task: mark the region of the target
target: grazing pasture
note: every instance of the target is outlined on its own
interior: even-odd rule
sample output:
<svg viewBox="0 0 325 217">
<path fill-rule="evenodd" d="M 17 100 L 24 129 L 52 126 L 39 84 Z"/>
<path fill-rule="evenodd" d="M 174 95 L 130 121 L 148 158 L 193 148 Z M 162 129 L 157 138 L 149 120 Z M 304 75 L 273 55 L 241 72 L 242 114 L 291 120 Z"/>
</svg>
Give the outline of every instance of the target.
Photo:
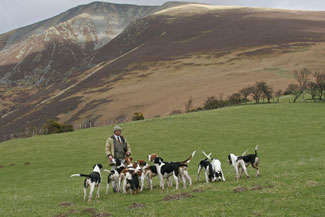
<svg viewBox="0 0 325 217">
<path fill-rule="evenodd" d="M 131 144 L 133 159 L 145 159 L 149 153 L 157 153 L 167 161 L 176 161 L 185 160 L 195 149 L 198 153 L 189 164 L 189 169 L 194 185 L 185 190 L 181 187 L 176 192 L 175 187 L 160 190 L 157 177 L 154 178 L 154 190 L 150 191 L 146 189 L 138 195 L 115 194 L 111 192 L 105 196 L 107 174 L 102 172 L 103 178 L 100 199 L 89 202 L 82 202 L 83 178 L 69 176 L 75 173 L 91 173 L 94 163 L 101 163 L 108 169 L 107 160 L 104 153 L 105 139 L 112 134 L 113 126 L 81 130 L 76 132 L 12 140 L 0 144 L 0 216 L 35 217 L 62 216 L 191 216 L 325 216 L 325 103 L 309 103 L 287 104 L 279 104 L 238 106 L 209 111 L 185 114 L 122 124 L 124 135 Z M 248 166 L 249 180 L 244 177 L 236 182 L 234 168 L 227 164 L 227 155 L 231 152 L 238 155 L 248 149 L 248 153 L 253 153 L 256 145 L 259 145 L 260 169 L 261 176 L 256 178 L 254 169 Z M 212 157 L 217 158 L 221 161 L 226 181 L 206 184 L 203 172 L 199 184 L 196 180 L 197 165 L 203 157 L 202 150 L 208 153 L 212 151 Z"/>
</svg>

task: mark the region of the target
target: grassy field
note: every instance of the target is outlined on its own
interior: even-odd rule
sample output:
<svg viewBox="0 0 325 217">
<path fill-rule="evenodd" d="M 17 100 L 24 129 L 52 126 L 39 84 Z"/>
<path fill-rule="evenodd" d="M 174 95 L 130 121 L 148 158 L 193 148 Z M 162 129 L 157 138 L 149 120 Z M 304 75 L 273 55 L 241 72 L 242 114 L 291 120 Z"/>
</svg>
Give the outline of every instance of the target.
<svg viewBox="0 0 325 217">
<path fill-rule="evenodd" d="M 147 154 L 156 152 L 166 160 L 183 160 L 189 156 L 193 150 L 198 150 L 197 154 L 189 166 L 194 185 L 186 190 L 170 188 L 161 191 L 158 187 L 158 180 L 154 178 L 154 191 L 147 190 L 137 195 L 105 194 L 107 174 L 103 174 L 104 182 L 101 191 L 101 199 L 82 203 L 83 178 L 69 176 L 74 173 L 89 173 L 94 163 L 101 163 L 108 168 L 104 152 L 105 139 L 112 134 L 112 126 L 82 130 L 71 133 L 12 140 L 0 144 L 0 184 L 0 216 L 34 217 L 59 216 L 104 216 L 109 213 L 115 216 L 275 216 L 325 216 L 325 132 L 325 104 L 315 103 L 249 105 L 161 118 L 123 124 L 124 134 L 131 143 L 134 159 L 145 159 Z M 256 179 L 254 170 L 249 166 L 250 179 L 243 178 L 238 181 L 234 180 L 234 168 L 226 164 L 227 155 L 231 152 L 239 154 L 248 149 L 251 154 L 257 144 L 259 145 L 260 167 L 261 176 Z M 196 172 L 198 163 L 203 157 L 201 150 L 212 153 L 213 157 L 220 159 L 227 182 L 204 184 L 204 176 L 202 173 L 200 183 L 196 183 Z M 165 200 L 167 196 L 174 196 L 181 193 L 179 200 Z M 72 206 L 59 206 L 64 202 L 69 202 Z"/>
</svg>

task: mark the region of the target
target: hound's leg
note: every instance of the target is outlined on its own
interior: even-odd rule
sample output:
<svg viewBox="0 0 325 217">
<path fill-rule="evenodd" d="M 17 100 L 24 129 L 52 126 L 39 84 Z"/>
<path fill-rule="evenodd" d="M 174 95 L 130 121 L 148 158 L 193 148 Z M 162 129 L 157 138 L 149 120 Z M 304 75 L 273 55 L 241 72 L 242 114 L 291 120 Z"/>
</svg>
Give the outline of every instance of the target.
<svg viewBox="0 0 325 217">
<path fill-rule="evenodd" d="M 184 174 L 189 183 L 189 186 L 192 186 L 192 180 L 188 172 L 188 170 L 186 170 Z"/>
<path fill-rule="evenodd" d="M 200 173 L 202 169 L 201 165 L 198 166 L 197 177 L 197 182 L 199 182 L 199 179 Z"/>
<path fill-rule="evenodd" d="M 95 183 L 92 183 L 88 186 L 90 186 L 90 190 L 88 200 L 89 203 L 92 199 L 93 191 L 94 191 Z"/>
<path fill-rule="evenodd" d="M 84 196 L 83 201 L 86 201 L 87 187 L 84 187 Z"/>
<path fill-rule="evenodd" d="M 87 192 L 88 182 L 87 184 L 88 179 L 85 179 L 84 182 L 84 196 L 83 201 L 86 201 L 86 196 Z"/>
<path fill-rule="evenodd" d="M 141 185 L 140 192 L 143 190 L 144 186 L 145 178 L 146 178 L 144 174 L 145 173 L 142 173 L 141 178 Z"/>
<path fill-rule="evenodd" d="M 225 181 L 226 181 L 225 176 L 224 178 L 224 174 L 221 168 L 220 169 L 222 177 L 222 180 Z"/>
<path fill-rule="evenodd" d="M 185 170 L 183 170 L 181 174 L 180 173 L 183 183 L 183 188 L 186 189 L 186 181 L 184 173 L 185 173 Z"/>
<path fill-rule="evenodd" d="M 242 164 L 242 169 L 243 169 L 245 173 L 247 178 L 249 178 L 249 176 L 247 172 L 247 170 L 245 164 Z"/>
<path fill-rule="evenodd" d="M 167 177 L 167 183 L 168 187 L 172 187 L 172 181 L 170 177 L 171 176 Z"/>
<path fill-rule="evenodd" d="M 241 177 L 244 170 L 243 169 L 241 166 L 239 170 L 240 170 L 240 174 L 239 177 Z M 241 169 L 241 170 L 240 169 Z"/>
<path fill-rule="evenodd" d="M 164 178 L 161 174 L 160 179 L 160 185 L 163 190 L 164 188 Z"/>
<path fill-rule="evenodd" d="M 178 177 L 174 172 L 174 176 L 173 174 L 174 178 L 176 187 L 176 190 L 178 190 L 178 186 L 179 182 L 178 184 L 179 180 L 178 182 Z"/>
<path fill-rule="evenodd" d="M 100 182 L 97 187 L 96 198 L 99 199 L 100 197 L 100 184 L 101 186 Z"/>
<path fill-rule="evenodd" d="M 106 188 L 106 194 L 108 194 L 109 190 L 109 183 L 108 181 Z"/>
<path fill-rule="evenodd" d="M 121 188 L 122 176 L 120 176 L 118 182 L 118 190 L 116 191 L 121 192 Z"/>
<path fill-rule="evenodd" d="M 256 157 L 254 163 L 253 162 L 252 167 L 256 169 L 256 177 L 260 176 L 259 175 L 259 170 L 258 165 L 259 161 L 258 157 Z"/>
<path fill-rule="evenodd" d="M 235 167 L 235 171 L 236 175 L 235 178 L 238 182 L 239 178 L 238 171 L 238 166 Z"/>
<path fill-rule="evenodd" d="M 123 193 L 127 193 L 126 190 L 127 181 L 125 177 L 123 180 Z"/>
<path fill-rule="evenodd" d="M 149 186 L 151 191 L 153 189 L 152 178 L 152 176 L 151 176 L 147 178 L 149 179 Z"/>
<path fill-rule="evenodd" d="M 209 183 L 209 179 L 208 174 L 209 172 L 207 168 L 205 171 L 206 184 L 207 183 Z"/>
</svg>

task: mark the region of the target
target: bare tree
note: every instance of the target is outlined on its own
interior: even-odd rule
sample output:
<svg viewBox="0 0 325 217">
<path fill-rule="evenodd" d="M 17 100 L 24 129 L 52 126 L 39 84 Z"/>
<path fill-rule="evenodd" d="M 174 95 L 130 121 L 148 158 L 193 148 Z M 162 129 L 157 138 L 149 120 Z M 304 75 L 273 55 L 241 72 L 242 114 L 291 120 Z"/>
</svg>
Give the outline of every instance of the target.
<svg viewBox="0 0 325 217">
<path fill-rule="evenodd" d="M 239 91 L 241 92 L 239 92 L 244 102 L 247 102 L 248 100 L 248 96 L 252 93 L 254 88 L 251 86 L 244 88 Z"/>
<path fill-rule="evenodd" d="M 275 92 L 275 96 L 277 97 L 277 103 L 279 103 L 279 99 L 283 94 L 283 92 L 280 88 L 279 90 Z"/>
<path fill-rule="evenodd" d="M 264 98 L 267 98 L 269 104 L 273 96 L 273 91 L 272 87 L 267 84 L 266 82 L 262 81 L 261 82 L 257 82 L 256 85 L 257 87 L 260 91 L 262 93 L 261 96 L 263 99 L 264 102 Z"/>
<path fill-rule="evenodd" d="M 298 84 L 298 90 L 295 95 L 294 102 L 293 100 L 294 104 L 298 98 L 302 95 L 307 87 L 307 85 L 309 80 L 309 76 L 311 73 L 309 69 L 305 68 L 299 71 L 294 71 L 294 77 Z"/>
<path fill-rule="evenodd" d="M 192 110 L 193 106 L 193 100 L 191 96 L 185 104 L 185 107 L 186 113 L 190 112 Z"/>
<path fill-rule="evenodd" d="M 260 100 L 261 95 L 262 97 L 263 92 L 259 89 L 257 85 L 256 85 L 252 87 L 252 92 L 251 92 L 253 99 L 254 99 L 256 104 L 258 104 Z"/>
<path fill-rule="evenodd" d="M 319 100 L 322 101 L 323 93 L 325 89 L 325 72 L 314 72 L 313 75 L 315 79 L 315 83 L 317 86 L 319 94 Z"/>
<path fill-rule="evenodd" d="M 237 105 L 241 104 L 242 100 L 241 95 L 240 93 L 236 93 L 232 94 L 230 97 L 229 95 L 228 101 L 230 105 Z"/>
<path fill-rule="evenodd" d="M 313 101 L 315 101 L 316 95 L 317 95 L 318 87 L 318 86 L 315 82 L 311 81 L 309 83 L 308 81 L 307 87 L 311 95 Z"/>
</svg>

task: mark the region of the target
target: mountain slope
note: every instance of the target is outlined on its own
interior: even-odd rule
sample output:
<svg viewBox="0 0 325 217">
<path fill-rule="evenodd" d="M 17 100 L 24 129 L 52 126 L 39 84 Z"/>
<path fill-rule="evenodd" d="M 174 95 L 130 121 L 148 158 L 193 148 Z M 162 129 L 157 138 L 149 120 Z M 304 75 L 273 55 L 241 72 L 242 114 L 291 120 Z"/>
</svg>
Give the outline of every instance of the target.
<svg viewBox="0 0 325 217">
<path fill-rule="evenodd" d="M 155 12 L 158 7 L 150 6 L 123 5 L 100 2 L 96 2 L 86 5 L 79 6 L 47 20 L 0 35 L 0 83 L 4 84 L 13 83 L 26 84 L 31 84 L 39 86 L 46 86 L 55 82 L 60 82 L 70 77 L 79 71 L 85 69 L 90 65 L 81 63 L 84 58 L 91 55 L 94 51 L 108 43 L 112 39 L 121 33 L 130 22 L 146 16 Z"/>
<path fill-rule="evenodd" d="M 118 120 L 130 118 L 134 112 L 143 112 L 146 116 L 165 115 L 174 110 L 183 109 L 185 101 L 192 95 L 196 106 L 200 105 L 207 96 L 216 95 L 228 96 L 241 88 L 259 81 L 264 80 L 271 84 L 275 90 L 285 88 L 293 80 L 290 74 L 292 70 L 307 67 L 318 69 L 325 67 L 323 52 L 325 45 L 325 12 L 295 11 L 238 7 L 222 7 L 193 4 L 187 4 L 166 9 L 132 22 L 117 36 L 101 48 L 95 49 L 93 45 L 89 48 L 93 53 L 83 56 L 83 64 L 90 67 L 73 74 L 72 79 L 50 85 L 28 98 L 28 102 L 16 109 L 5 113 L 0 120 L 1 132 L 7 134 L 24 131 L 25 127 L 38 126 L 51 117 L 72 124 L 99 123 L 109 120 Z"/>
</svg>

